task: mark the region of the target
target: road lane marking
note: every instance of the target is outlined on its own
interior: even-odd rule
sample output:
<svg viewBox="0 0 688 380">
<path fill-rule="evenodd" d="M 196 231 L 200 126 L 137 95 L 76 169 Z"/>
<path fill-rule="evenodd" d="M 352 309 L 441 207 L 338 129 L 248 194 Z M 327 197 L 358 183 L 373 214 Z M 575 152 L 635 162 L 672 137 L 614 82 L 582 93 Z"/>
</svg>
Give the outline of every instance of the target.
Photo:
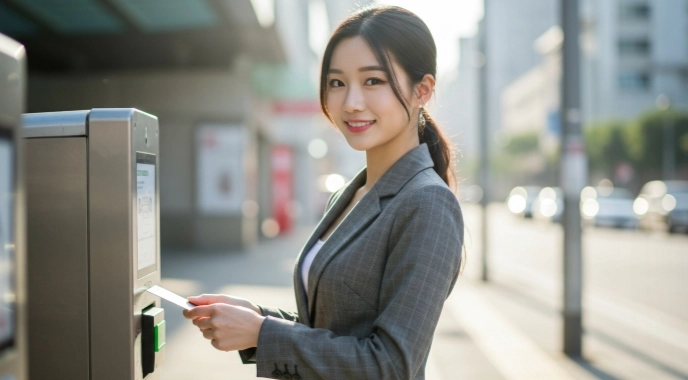
<svg viewBox="0 0 688 380">
<path fill-rule="evenodd" d="M 462 288 L 448 299 L 446 304 L 477 346 L 478 346 L 488 359 L 507 380 L 536 379 L 554 379 L 563 380 L 574 379 L 556 361 L 522 332 L 506 319 L 481 297 L 480 292 L 477 288 L 469 283 L 463 283 Z"/>
</svg>

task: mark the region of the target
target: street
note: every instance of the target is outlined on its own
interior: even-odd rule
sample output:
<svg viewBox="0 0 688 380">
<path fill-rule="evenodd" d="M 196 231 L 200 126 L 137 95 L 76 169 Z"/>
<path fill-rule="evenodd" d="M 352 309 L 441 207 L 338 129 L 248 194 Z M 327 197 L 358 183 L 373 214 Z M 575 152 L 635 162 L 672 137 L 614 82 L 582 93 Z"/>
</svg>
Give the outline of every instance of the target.
<svg viewBox="0 0 688 380">
<path fill-rule="evenodd" d="M 479 207 L 465 203 L 467 262 L 465 271 L 447 302 L 438 326 L 426 373 L 427 379 L 515 379 L 532 378 L 621 379 L 688 379 L 688 288 L 684 274 L 688 266 L 688 236 L 621 230 L 587 228 L 584 233 L 584 311 L 584 360 L 572 360 L 561 354 L 561 230 L 561 226 L 513 217 L 501 203 L 490 208 L 490 252 L 491 284 L 485 285 L 479 281 Z M 260 303 L 293 309 L 292 274 L 294 259 L 311 230 L 304 227 L 289 236 L 262 242 L 248 252 L 163 252 L 163 286 L 182 295 L 205 293 L 228 293 Z M 237 354 L 215 351 L 190 322 L 184 320 L 178 307 L 163 301 L 168 325 L 166 360 L 163 366 L 163 380 L 197 379 L 255 379 L 255 366 L 241 364 Z"/>
</svg>

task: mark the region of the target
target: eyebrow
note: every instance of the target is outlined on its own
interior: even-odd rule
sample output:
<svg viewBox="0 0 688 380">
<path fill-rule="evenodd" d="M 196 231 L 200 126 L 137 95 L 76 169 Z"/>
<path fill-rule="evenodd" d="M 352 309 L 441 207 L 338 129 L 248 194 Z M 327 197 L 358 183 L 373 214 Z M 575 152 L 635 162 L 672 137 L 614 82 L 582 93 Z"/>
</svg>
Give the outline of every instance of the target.
<svg viewBox="0 0 688 380">
<path fill-rule="evenodd" d="M 358 69 L 359 72 L 372 71 L 381 71 L 385 72 L 386 70 L 381 66 L 366 66 Z M 329 73 L 343 74 L 343 71 L 339 69 L 331 68 L 328 70 L 328 74 Z"/>
</svg>

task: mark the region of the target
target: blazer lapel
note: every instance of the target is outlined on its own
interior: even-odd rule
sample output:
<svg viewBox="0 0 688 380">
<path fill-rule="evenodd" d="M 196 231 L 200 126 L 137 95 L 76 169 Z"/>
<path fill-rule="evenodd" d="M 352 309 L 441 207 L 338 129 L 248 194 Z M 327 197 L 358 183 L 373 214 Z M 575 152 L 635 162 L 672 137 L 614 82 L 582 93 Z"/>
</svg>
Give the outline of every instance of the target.
<svg viewBox="0 0 688 380">
<path fill-rule="evenodd" d="M 294 278 L 299 316 L 302 323 L 311 326 L 310 316 L 308 310 L 309 301 L 308 301 L 301 274 L 301 266 L 306 255 L 317 241 L 325 232 L 346 207 L 349 203 L 356 191 L 365 183 L 366 177 L 366 169 L 362 169 L 346 186 L 342 193 L 324 216 L 301 251 L 295 265 Z M 309 289 L 313 289 L 311 283 L 314 262 L 309 273 Z M 316 258 L 323 252 L 323 246 Z"/>
<path fill-rule="evenodd" d="M 381 212 L 380 199 L 396 195 L 404 186 L 407 182 L 421 171 L 434 166 L 428 147 L 424 142 L 407 153 L 396 162 L 378 181 L 350 212 L 335 230 L 322 247 L 312 263 L 309 273 L 308 286 L 308 295 L 306 295 L 301 276 L 301 266 L 305 255 L 342 212 L 350 202 L 355 193 L 366 182 L 366 169 L 362 170 L 348 185 L 321 221 L 302 250 L 297 261 L 294 273 L 294 278 L 299 316 L 303 324 L 312 326 L 312 317 L 314 310 L 314 301 L 321 276 L 328 263 L 356 236 L 366 227 L 376 219 Z"/>
<path fill-rule="evenodd" d="M 317 290 L 317 285 L 324 270 L 327 265 L 338 252 L 364 228 L 370 224 L 380 213 L 379 199 L 375 185 L 359 202 L 350 212 L 327 240 L 316 256 L 310 268 L 308 283 L 308 305 L 309 315 L 313 314 L 314 300 Z M 346 190 L 351 194 L 343 194 L 337 202 L 337 210 L 333 207 L 327 218 L 330 221 L 324 227 L 329 227 L 332 221 L 338 216 L 350 201 L 354 192 L 361 186 L 351 186 L 351 188 Z M 323 232 L 327 228 L 323 228 Z M 322 233 L 316 236 L 321 236 Z"/>
</svg>

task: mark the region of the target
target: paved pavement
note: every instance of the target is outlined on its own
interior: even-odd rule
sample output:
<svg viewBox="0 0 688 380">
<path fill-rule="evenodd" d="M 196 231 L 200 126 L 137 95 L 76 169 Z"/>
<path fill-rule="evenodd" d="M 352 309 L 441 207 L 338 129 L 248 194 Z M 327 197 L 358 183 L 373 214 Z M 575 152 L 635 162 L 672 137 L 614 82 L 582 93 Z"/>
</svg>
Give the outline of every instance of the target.
<svg viewBox="0 0 688 380">
<path fill-rule="evenodd" d="M 594 328 L 586 326 L 585 360 L 572 360 L 560 353 L 562 327 L 558 305 L 550 294 L 557 291 L 556 286 L 528 273 L 501 268 L 500 280 L 486 286 L 477 280 L 480 260 L 475 241 L 479 235 L 477 209 L 464 206 L 467 225 L 468 264 L 445 308 L 437 328 L 426 375 L 429 380 L 478 379 L 688 379 L 688 369 L 679 356 L 683 351 L 662 351 L 656 356 L 639 349 L 657 336 L 645 336 L 634 331 L 628 333 L 638 341 L 627 343 L 606 329 L 615 322 L 604 321 L 604 315 L 593 315 Z M 295 257 L 312 229 L 303 227 L 289 236 L 263 242 L 245 252 L 206 252 L 164 251 L 162 261 L 163 286 L 183 295 L 206 293 L 226 293 L 250 299 L 254 302 L 295 309 L 292 285 L 292 271 Z M 255 366 L 242 364 L 237 354 L 216 351 L 200 334 L 196 328 L 182 317 L 178 307 L 163 301 L 168 325 L 166 361 L 162 369 L 162 380 L 215 379 L 255 379 Z M 665 344 L 684 344 L 682 335 Z M 609 327 L 615 334 L 627 327 Z M 618 313 L 614 303 L 606 309 Z M 636 318 L 639 325 L 646 320 Z"/>
</svg>

